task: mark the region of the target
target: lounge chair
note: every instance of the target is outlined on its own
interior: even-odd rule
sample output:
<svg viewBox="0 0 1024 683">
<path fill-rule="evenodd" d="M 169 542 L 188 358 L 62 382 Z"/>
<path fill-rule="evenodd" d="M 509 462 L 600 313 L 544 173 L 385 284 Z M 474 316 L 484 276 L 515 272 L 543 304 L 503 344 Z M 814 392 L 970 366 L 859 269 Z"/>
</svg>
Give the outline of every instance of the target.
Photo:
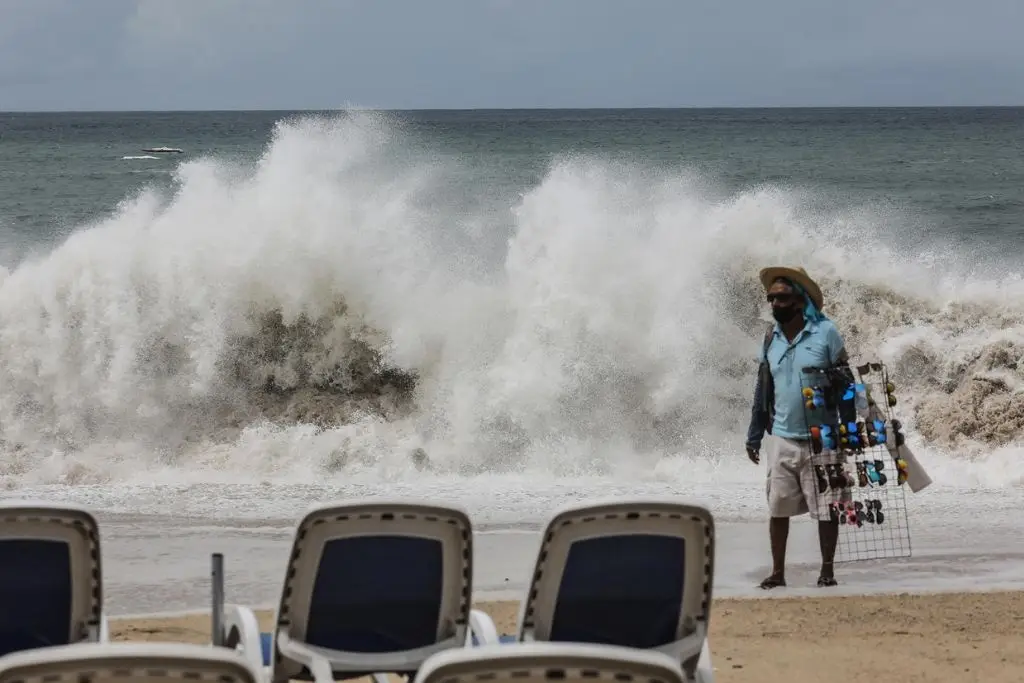
<svg viewBox="0 0 1024 683">
<path fill-rule="evenodd" d="M 627 681 L 631 683 L 684 683 L 686 679 L 678 662 L 662 652 L 629 648 L 573 643 L 546 643 L 537 642 L 513 645 L 485 646 L 471 649 L 451 650 L 434 655 L 424 662 L 413 683 L 475 683 L 501 681 L 515 681 L 519 683 L 596 683 L 602 681 Z"/>
<path fill-rule="evenodd" d="M 119 643 L 78 644 L 41 648 L 0 658 L 0 683 L 180 683 L 259 683 L 258 675 L 239 654 L 225 649 L 199 645 L 172 643 Z"/>
<path fill-rule="evenodd" d="M 545 529 L 527 596 L 520 606 L 518 641 L 580 642 L 659 650 L 679 661 L 688 680 L 709 683 L 714 679 L 707 639 L 714 569 L 714 525 L 711 513 L 704 507 L 659 499 L 638 499 L 570 506 L 555 514 Z"/>
<path fill-rule="evenodd" d="M 487 614 L 472 609 L 473 539 L 471 520 L 462 509 L 437 504 L 402 501 L 365 500 L 332 504 L 310 510 L 297 526 L 272 633 L 263 638 L 252 610 L 235 605 L 224 608 L 222 646 L 240 649 L 254 666 L 269 665 L 268 678 L 272 683 L 311 678 L 319 683 L 371 674 L 384 683 L 388 672 L 412 676 L 429 656 L 449 648 L 462 648 L 473 642 L 496 643 L 499 639 L 493 622 Z"/>
<path fill-rule="evenodd" d="M 85 642 L 105 642 L 109 638 L 107 621 L 104 614 L 100 543 L 98 525 L 94 517 L 87 509 L 73 505 L 22 501 L 0 501 L 0 647 L 0 655 L 36 648 Z"/>
</svg>

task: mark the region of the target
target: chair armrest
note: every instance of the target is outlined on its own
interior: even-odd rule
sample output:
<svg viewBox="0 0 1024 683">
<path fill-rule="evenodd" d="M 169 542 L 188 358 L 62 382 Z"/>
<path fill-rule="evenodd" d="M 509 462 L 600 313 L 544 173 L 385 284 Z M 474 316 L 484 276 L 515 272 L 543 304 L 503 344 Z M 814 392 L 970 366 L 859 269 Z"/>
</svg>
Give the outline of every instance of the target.
<svg viewBox="0 0 1024 683">
<path fill-rule="evenodd" d="M 99 643 L 106 643 L 110 642 L 109 625 L 109 621 L 104 611 L 100 616 L 100 621 L 97 636 Z"/>
<path fill-rule="evenodd" d="M 490 615 L 480 610 L 473 609 L 470 613 L 469 625 L 470 627 L 467 634 L 467 645 L 478 644 L 476 645 L 498 644 L 500 641 L 496 627 Z"/>
<path fill-rule="evenodd" d="M 225 648 L 233 649 L 240 652 L 249 664 L 257 671 L 264 671 L 267 665 L 263 651 L 261 635 L 258 621 L 253 611 L 246 606 L 227 605 L 224 610 L 222 642 Z"/>
<path fill-rule="evenodd" d="M 714 683 L 714 676 L 710 648 L 707 640 L 705 639 L 697 665 L 695 675 L 697 683 Z"/>
<path fill-rule="evenodd" d="M 312 674 L 315 683 L 334 683 L 334 675 L 331 661 L 313 647 L 301 642 L 293 640 L 286 632 L 281 631 L 276 634 L 277 641 L 276 646 L 284 656 L 307 667 Z"/>
</svg>

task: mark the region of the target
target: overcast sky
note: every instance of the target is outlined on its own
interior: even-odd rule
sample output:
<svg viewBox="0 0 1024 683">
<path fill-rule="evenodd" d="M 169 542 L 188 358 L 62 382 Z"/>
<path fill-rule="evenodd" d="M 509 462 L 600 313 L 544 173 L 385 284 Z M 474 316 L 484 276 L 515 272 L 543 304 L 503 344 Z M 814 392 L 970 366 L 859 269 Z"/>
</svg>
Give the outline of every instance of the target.
<svg viewBox="0 0 1024 683">
<path fill-rule="evenodd" d="M 1024 0 L 867 0 L 836 2 L 817 0 L 0 0 L 0 110 L 295 109 L 359 106 L 383 108 L 922 105 L 1024 104 Z"/>
</svg>

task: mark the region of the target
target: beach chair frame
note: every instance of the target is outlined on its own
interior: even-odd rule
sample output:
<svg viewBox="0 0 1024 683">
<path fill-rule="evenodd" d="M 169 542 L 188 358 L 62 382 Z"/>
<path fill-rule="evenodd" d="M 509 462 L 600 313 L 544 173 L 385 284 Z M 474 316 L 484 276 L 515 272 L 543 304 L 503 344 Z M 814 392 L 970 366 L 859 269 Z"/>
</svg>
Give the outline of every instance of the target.
<svg viewBox="0 0 1024 683">
<path fill-rule="evenodd" d="M 18 539 L 61 542 L 68 544 L 71 572 L 70 582 L 72 603 L 70 611 L 69 642 L 55 644 L 60 645 L 82 642 L 107 642 L 109 638 L 109 626 L 104 610 L 100 535 L 98 522 L 90 510 L 85 507 L 66 503 L 15 501 L 0 501 L 0 540 Z"/>
<path fill-rule="evenodd" d="M 446 651 L 435 655 L 426 661 L 417 674 L 414 683 L 499 683 L 505 681 L 520 683 L 547 683 L 554 681 L 597 683 L 685 683 L 685 676 L 678 662 L 662 652 L 613 646 L 569 643 L 534 642 Z"/>
<path fill-rule="evenodd" d="M 674 500 L 645 498 L 591 502 L 567 506 L 555 513 L 544 530 L 527 595 L 520 606 L 518 640 L 522 642 L 547 641 L 551 638 L 552 622 L 559 598 L 558 594 L 570 549 L 573 543 L 579 540 L 636 534 L 659 535 L 682 538 L 686 544 L 685 569 L 682 590 L 682 604 L 676 625 L 675 640 L 655 648 L 679 660 L 689 680 L 711 681 L 712 672 L 710 652 L 707 641 L 713 588 L 715 537 L 714 517 L 706 507 Z"/>
<path fill-rule="evenodd" d="M 473 544 L 472 524 L 467 513 L 458 507 L 425 502 L 369 499 L 326 504 L 310 510 L 297 525 L 275 618 L 269 663 L 269 679 L 275 683 L 310 677 L 320 683 L 371 672 L 380 681 L 386 681 L 385 672 L 413 672 L 431 655 L 449 648 L 461 648 L 472 642 L 473 635 L 482 643 L 498 642 L 497 630 L 489 616 L 472 608 Z M 380 653 L 351 652 L 315 646 L 305 642 L 314 586 L 322 554 L 328 541 L 381 534 L 422 538 L 441 541 L 444 567 L 440 612 L 435 643 L 410 650 Z M 223 646 L 241 648 L 250 657 L 259 652 L 262 665 L 262 644 L 255 616 L 248 608 L 232 606 L 225 609 Z"/>
<path fill-rule="evenodd" d="M 150 680 L 154 683 L 165 683 L 187 681 L 191 683 L 259 683 L 260 675 L 237 653 L 224 649 L 192 644 L 147 642 L 133 643 L 83 643 L 35 649 L 12 654 L 0 658 L 0 683 L 112 683 Z"/>
</svg>

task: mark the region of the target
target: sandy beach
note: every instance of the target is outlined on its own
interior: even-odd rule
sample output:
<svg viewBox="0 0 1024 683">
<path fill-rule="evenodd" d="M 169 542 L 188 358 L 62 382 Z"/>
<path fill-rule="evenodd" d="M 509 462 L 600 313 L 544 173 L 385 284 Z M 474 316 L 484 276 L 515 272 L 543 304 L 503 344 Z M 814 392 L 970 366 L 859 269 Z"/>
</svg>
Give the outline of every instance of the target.
<svg viewBox="0 0 1024 683">
<path fill-rule="evenodd" d="M 808 598 L 716 599 L 712 616 L 711 640 L 717 678 L 722 683 L 756 681 L 760 683 L 817 683 L 830 678 L 855 683 L 889 680 L 905 682 L 986 681 L 993 683 L 1024 680 L 1024 592 L 916 594 Z M 117 640 L 164 640 L 209 643 L 209 615 L 196 615 L 178 617 L 121 619 L 112 621 L 112 637 Z M 517 602 L 481 602 L 477 606 L 492 615 L 501 633 L 513 632 L 517 615 Z M 263 628 L 269 628 L 270 612 L 258 613 Z"/>
</svg>

